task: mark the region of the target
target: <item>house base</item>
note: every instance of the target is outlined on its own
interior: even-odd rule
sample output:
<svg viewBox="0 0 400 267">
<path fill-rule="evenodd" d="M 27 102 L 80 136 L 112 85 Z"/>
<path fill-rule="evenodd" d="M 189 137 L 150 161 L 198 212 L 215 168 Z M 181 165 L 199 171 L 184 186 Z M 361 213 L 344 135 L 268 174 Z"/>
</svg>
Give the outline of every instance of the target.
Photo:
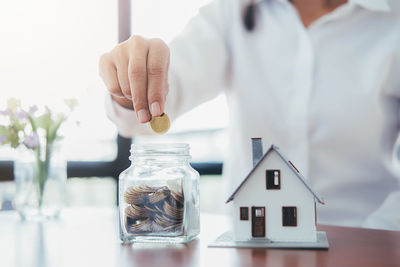
<svg viewBox="0 0 400 267">
<path fill-rule="evenodd" d="M 329 248 L 328 240 L 325 232 L 317 232 L 317 242 L 275 242 L 263 240 L 236 241 L 235 241 L 233 236 L 233 232 L 229 231 L 219 236 L 216 240 L 208 245 L 208 247 L 213 248 L 266 248 L 273 248 L 296 249 L 308 249 L 325 250 Z"/>
</svg>

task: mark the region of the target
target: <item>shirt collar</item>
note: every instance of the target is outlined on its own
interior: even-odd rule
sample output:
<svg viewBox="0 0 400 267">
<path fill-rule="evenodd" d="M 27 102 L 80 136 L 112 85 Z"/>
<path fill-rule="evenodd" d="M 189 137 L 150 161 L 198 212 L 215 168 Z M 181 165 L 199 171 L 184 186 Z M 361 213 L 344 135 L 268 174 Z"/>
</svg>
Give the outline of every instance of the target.
<svg viewBox="0 0 400 267">
<path fill-rule="evenodd" d="M 387 0 L 349 0 L 350 3 L 353 3 L 365 8 L 373 11 L 390 12 L 391 10 Z"/>
</svg>

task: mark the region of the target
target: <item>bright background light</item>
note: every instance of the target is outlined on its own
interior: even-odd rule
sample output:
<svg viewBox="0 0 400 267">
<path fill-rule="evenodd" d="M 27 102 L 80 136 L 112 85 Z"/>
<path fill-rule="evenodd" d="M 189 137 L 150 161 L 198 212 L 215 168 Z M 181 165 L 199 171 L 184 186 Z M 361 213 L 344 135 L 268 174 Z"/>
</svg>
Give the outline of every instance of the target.
<svg viewBox="0 0 400 267">
<path fill-rule="evenodd" d="M 103 0 L 17 0 L 1 0 L 0 5 L 0 83 L 1 92 L 0 108 L 4 108 L 6 101 L 9 97 L 21 98 L 23 104 L 27 106 L 32 104 L 47 105 L 56 110 L 62 105 L 64 98 L 74 97 L 79 100 L 80 105 L 72 120 L 80 120 L 80 127 L 76 128 L 75 124 L 69 123 L 64 130 L 67 158 L 75 160 L 112 160 L 116 153 L 115 137 L 117 133 L 115 127 L 105 116 L 103 104 L 105 88 L 98 74 L 98 59 L 101 54 L 113 48 L 117 43 L 117 1 Z M 170 134 L 162 137 L 170 141 L 179 138 L 191 143 L 194 160 L 221 160 L 223 153 L 211 153 L 206 146 L 215 145 L 222 151 L 225 145 L 222 129 L 226 127 L 228 116 L 224 96 L 220 97 L 179 118 L 173 125 Z M 148 37 L 158 37 L 168 42 L 182 30 L 187 22 L 197 13 L 199 8 L 211 0 L 132 0 L 132 34 L 139 34 Z M 9 157 L 8 151 L 0 148 L 0 159 Z M 146 142 L 146 138 L 139 139 Z"/>
</svg>

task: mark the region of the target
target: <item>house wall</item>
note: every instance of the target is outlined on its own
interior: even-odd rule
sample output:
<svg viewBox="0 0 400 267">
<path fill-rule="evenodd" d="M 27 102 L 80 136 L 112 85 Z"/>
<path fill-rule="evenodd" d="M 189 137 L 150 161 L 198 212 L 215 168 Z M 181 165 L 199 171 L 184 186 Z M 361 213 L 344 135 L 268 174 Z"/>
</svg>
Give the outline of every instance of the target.
<svg viewBox="0 0 400 267">
<path fill-rule="evenodd" d="M 235 196 L 233 202 L 234 214 L 233 212 L 234 231 L 236 240 L 247 240 L 252 238 L 251 227 L 251 206 L 260 206 L 265 207 L 266 237 L 273 241 L 316 241 L 316 233 L 314 203 L 314 197 L 310 191 L 306 188 L 296 175 L 279 156 L 275 151 L 271 151 L 263 161 L 257 168 Z M 265 173 L 266 169 L 281 169 L 281 189 L 277 190 L 266 190 L 266 177 Z M 282 206 L 297 206 L 297 226 L 282 226 Z M 240 221 L 240 207 L 249 207 L 249 220 L 245 221 Z"/>
</svg>

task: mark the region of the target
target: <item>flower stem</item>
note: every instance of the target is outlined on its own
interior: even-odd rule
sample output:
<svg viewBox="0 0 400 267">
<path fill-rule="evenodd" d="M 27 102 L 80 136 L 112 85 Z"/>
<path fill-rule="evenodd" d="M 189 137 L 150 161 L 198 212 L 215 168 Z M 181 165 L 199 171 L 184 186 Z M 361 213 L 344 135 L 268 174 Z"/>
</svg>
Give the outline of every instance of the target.
<svg viewBox="0 0 400 267">
<path fill-rule="evenodd" d="M 38 184 L 39 206 L 42 207 L 43 203 L 43 199 L 44 191 L 46 183 L 48 176 L 49 169 L 51 156 L 51 145 L 47 144 L 47 141 L 45 145 L 44 143 L 45 148 L 45 152 L 44 159 L 42 159 L 40 146 L 37 147 L 36 152 L 36 175 Z"/>
</svg>

